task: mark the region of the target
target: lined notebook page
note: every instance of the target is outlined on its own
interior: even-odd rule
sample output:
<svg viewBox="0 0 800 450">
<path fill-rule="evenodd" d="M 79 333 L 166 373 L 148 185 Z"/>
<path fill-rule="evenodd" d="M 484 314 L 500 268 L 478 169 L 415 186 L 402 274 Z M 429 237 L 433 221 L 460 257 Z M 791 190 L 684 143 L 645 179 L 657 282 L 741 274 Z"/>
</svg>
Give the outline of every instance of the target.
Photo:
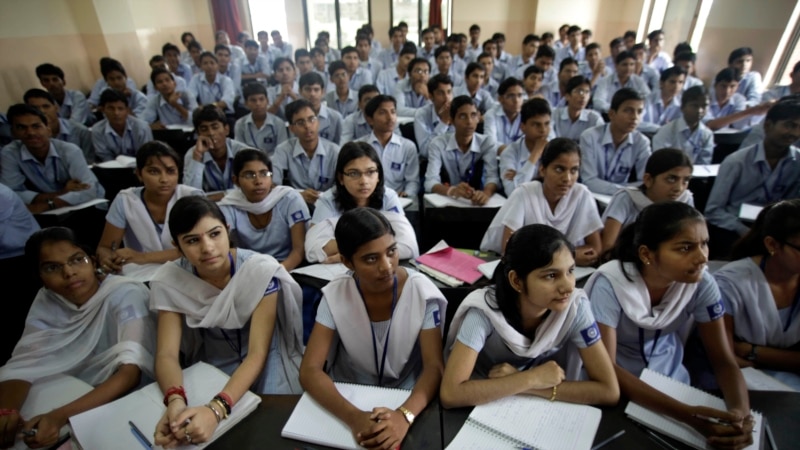
<svg viewBox="0 0 800 450">
<path fill-rule="evenodd" d="M 626 414 L 632 419 L 641 423 L 646 426 L 698 449 L 711 449 L 706 443 L 706 438 L 690 426 L 649 410 L 633 402 L 629 402 L 625 410 Z M 665 394 L 689 405 L 710 407 L 721 410 L 727 410 L 724 400 L 688 385 L 680 382 L 649 369 L 644 369 L 640 377 L 644 382 Z M 759 449 L 761 433 L 752 433 L 754 443 L 745 449 L 751 450 Z M 762 421 L 762 415 L 754 411 L 750 411 L 755 420 L 754 430 L 760 430 Z"/>
<path fill-rule="evenodd" d="M 484 428 L 479 427 L 476 423 L 467 420 L 456 436 L 445 450 L 484 450 L 488 449 L 499 450 L 517 450 L 526 446 L 522 443 L 518 443 L 503 436 L 498 434 L 489 432 Z"/>
</svg>

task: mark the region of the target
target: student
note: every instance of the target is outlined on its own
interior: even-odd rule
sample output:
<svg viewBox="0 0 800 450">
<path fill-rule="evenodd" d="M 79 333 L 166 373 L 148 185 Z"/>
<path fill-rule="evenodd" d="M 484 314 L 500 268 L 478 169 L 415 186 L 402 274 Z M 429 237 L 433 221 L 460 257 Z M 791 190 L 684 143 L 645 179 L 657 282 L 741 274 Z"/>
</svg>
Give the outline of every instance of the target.
<svg viewBox="0 0 800 450">
<path fill-rule="evenodd" d="M 93 105 L 100 106 L 100 98 L 103 92 L 109 89 L 116 90 L 123 93 L 127 99 L 127 106 L 133 116 L 138 117 L 142 115 L 147 105 L 147 97 L 139 91 L 136 87 L 130 88 L 127 83 L 128 78 L 124 68 L 121 63 L 113 60 L 101 65 L 101 70 L 106 86 L 99 93 L 96 97 L 92 94 L 90 101 Z"/>
<path fill-rule="evenodd" d="M 218 30 L 215 34 L 215 45 L 224 45 L 229 47 L 231 55 L 234 61 L 241 63 L 246 59 L 246 55 L 243 48 L 239 45 L 231 44 L 229 36 L 227 32 L 223 30 Z"/>
<path fill-rule="evenodd" d="M 200 189 L 208 193 L 233 189 L 231 167 L 234 156 L 239 151 L 248 147 L 244 143 L 228 138 L 229 128 L 224 112 L 219 108 L 213 105 L 206 105 L 194 111 L 193 122 L 198 138 L 195 146 L 189 149 L 184 157 L 184 184 Z M 223 194 L 217 194 L 211 197 L 218 200 Z"/>
<path fill-rule="evenodd" d="M 797 62 L 794 66 L 790 75 L 791 83 L 788 85 L 778 85 L 774 86 L 769 90 L 763 94 L 762 99 L 765 101 L 769 101 L 778 100 L 786 96 L 800 94 L 800 62 Z"/>
<path fill-rule="evenodd" d="M 203 52 L 200 57 L 202 72 L 194 75 L 188 87 L 190 94 L 195 97 L 198 103 L 201 107 L 210 106 L 214 106 L 232 114 L 234 110 L 233 108 L 236 92 L 232 80 L 228 77 L 219 73 L 219 69 L 217 57 L 210 52 Z"/>
<path fill-rule="evenodd" d="M 189 65 L 193 75 L 197 74 L 202 72 L 201 65 L 200 56 L 204 51 L 201 44 L 195 40 L 188 43 L 187 48 L 191 58 L 191 62 L 186 64 Z"/>
<path fill-rule="evenodd" d="M 409 43 L 400 50 L 400 55 L 398 58 L 397 63 L 382 70 L 376 79 L 376 84 L 383 95 L 390 95 L 394 93 L 397 85 L 400 81 L 408 78 L 408 67 L 410 63 L 416 56 L 416 48 L 413 44 Z"/>
<path fill-rule="evenodd" d="M 508 193 L 508 200 L 500 209 L 492 221 L 481 242 L 481 250 L 491 250 L 501 254 L 505 253 L 510 235 L 523 226 L 532 223 L 540 223 L 554 227 L 566 235 L 569 240 L 575 247 L 575 263 L 580 266 L 589 266 L 597 261 L 601 248 L 600 232 L 602 225 L 596 202 L 589 191 L 584 185 L 577 183 L 581 161 L 580 151 L 575 141 L 564 138 L 556 138 L 547 144 L 538 163 L 538 176 L 536 180 L 521 184 L 512 192 Z"/>
<path fill-rule="evenodd" d="M 638 130 L 645 132 L 654 132 L 663 126 L 677 119 L 681 114 L 681 105 L 680 101 L 686 76 L 684 69 L 678 66 L 672 66 L 661 72 L 659 89 L 652 92 L 646 97 L 645 106 L 645 110 Z"/>
<path fill-rule="evenodd" d="M 181 75 L 178 75 L 168 66 L 164 57 L 160 55 L 154 55 L 150 61 L 151 70 L 164 69 L 168 72 L 173 75 L 172 79 L 175 86 L 174 90 L 180 92 L 187 92 L 189 81 Z M 144 93 L 148 101 L 148 102 L 145 106 L 145 112 L 143 112 L 141 117 L 145 115 L 150 100 L 159 95 L 158 89 L 154 84 L 151 76 L 147 82 Z M 187 66 L 185 73 L 190 79 L 193 74 L 192 70 Z M 173 44 L 164 44 L 168 46 Z M 160 61 L 156 59 L 160 57 Z"/>
<path fill-rule="evenodd" d="M 761 73 L 752 70 L 753 56 L 752 48 L 748 47 L 741 47 L 734 50 L 729 54 L 728 61 L 728 66 L 733 69 L 737 70 L 741 75 L 736 92 L 745 97 L 747 106 L 754 106 L 761 103 L 762 81 Z"/>
<path fill-rule="evenodd" d="M 485 82 L 487 75 L 486 69 L 480 63 L 472 62 L 467 65 L 465 72 L 465 79 L 464 84 L 454 90 L 454 96 L 459 96 L 464 95 L 472 98 L 482 117 L 492 108 L 497 104 L 490 93 L 482 88 Z"/>
<path fill-rule="evenodd" d="M 284 56 L 281 50 L 269 44 L 270 35 L 266 31 L 262 30 L 256 34 L 257 40 L 259 44 L 259 55 L 260 55 L 266 58 L 271 69 L 275 58 Z M 285 57 L 290 57 L 292 56 L 291 52 Z"/>
<path fill-rule="evenodd" d="M 705 436 L 711 446 L 738 448 L 752 441 L 753 422 L 745 383 L 726 338 L 723 318 L 725 310 L 716 284 L 705 268 L 708 258 L 707 246 L 709 235 L 702 215 L 691 206 L 680 202 L 665 202 L 651 205 L 642 210 L 634 224 L 624 229 L 614 249 L 613 260 L 601 266 L 589 279 L 586 288 L 601 335 L 615 369 L 622 393 L 632 401 L 692 427 Z M 680 331 L 692 323 L 696 324 L 726 403 L 727 411 L 689 405 L 678 401 L 639 380 L 641 370 L 648 368 L 683 383 L 689 384 L 689 374 L 682 364 L 683 350 Z M 714 425 L 698 414 L 731 423 L 724 426 Z"/>
<path fill-rule="evenodd" d="M 611 40 L 609 44 L 609 48 L 610 52 L 608 56 L 604 60 L 606 67 L 613 69 L 615 65 L 616 58 L 619 53 L 626 50 L 625 40 L 621 37 L 618 37 Z"/>
<path fill-rule="evenodd" d="M 693 87 L 684 91 L 681 97 L 680 115 L 676 119 L 661 127 L 652 138 L 652 147 L 657 149 L 670 148 L 682 149 L 694 164 L 711 164 L 714 150 L 714 133 L 701 121 L 709 104 L 708 93 L 702 85 Z"/>
<path fill-rule="evenodd" d="M 496 68 L 495 59 L 492 53 L 483 52 L 478 55 L 477 59 L 477 63 L 481 64 L 485 69 L 487 74 L 482 89 L 488 92 L 492 99 L 496 99 L 499 86 L 499 84 L 505 77 L 505 69 L 502 67 L 499 77 L 500 81 L 498 81 L 494 78 L 494 74 L 497 73 Z"/>
<path fill-rule="evenodd" d="M 374 83 L 374 78 L 373 74 L 369 69 L 361 67 L 358 51 L 355 47 L 347 46 L 342 51 L 342 57 L 349 80 L 349 87 L 353 92 L 357 93 L 361 86 Z"/>
<path fill-rule="evenodd" d="M 522 79 L 526 97 L 530 99 L 537 97 L 544 99 L 543 90 L 543 80 L 545 72 L 539 67 L 535 65 L 532 65 L 526 68 L 523 74 L 524 78 Z"/>
<path fill-rule="evenodd" d="M 614 95 L 608 112 L 609 123 L 590 128 L 583 132 L 580 137 L 580 147 L 583 153 L 581 168 L 581 181 L 593 192 L 612 196 L 616 191 L 634 178 L 638 181 L 642 179 L 647 159 L 651 152 L 650 141 L 636 129 L 641 119 L 644 107 L 644 99 L 642 93 L 630 88 L 621 88 Z"/>
<path fill-rule="evenodd" d="M 554 64 L 559 65 L 561 61 L 567 58 L 571 58 L 578 62 L 585 61 L 585 49 L 581 44 L 581 26 L 573 25 L 568 28 L 568 44 L 557 50 L 556 56 Z"/>
<path fill-rule="evenodd" d="M 792 144 L 800 138 L 800 103 L 793 101 L 776 103 L 767 113 L 764 123 L 765 136 L 763 142 L 750 147 L 738 150 L 723 160 L 719 173 L 711 190 L 705 212 L 710 224 L 741 236 L 748 232 L 749 228 L 740 221 L 738 217 L 742 203 L 762 205 L 797 197 L 800 184 L 800 150 Z"/>
<path fill-rule="evenodd" d="M 261 54 L 258 42 L 251 40 L 247 40 L 244 44 L 244 49 L 246 57 L 241 66 L 242 75 L 242 79 L 246 81 L 250 80 L 269 79 L 272 70 L 269 59 Z"/>
<path fill-rule="evenodd" d="M 181 42 L 187 50 L 180 53 L 180 62 L 187 65 L 191 67 L 193 60 L 192 56 L 189 51 L 189 44 L 195 41 L 195 37 L 192 33 L 187 31 L 181 34 Z"/>
<path fill-rule="evenodd" d="M 725 305 L 725 323 L 728 339 L 740 367 L 755 367 L 787 384 L 796 390 L 800 389 L 800 355 L 796 344 L 800 341 L 800 328 L 798 318 L 798 295 L 800 272 L 797 255 L 800 235 L 800 200 L 792 199 L 769 205 L 761 211 L 751 231 L 740 240 L 733 249 L 734 260 L 714 273 Z"/>
<path fill-rule="evenodd" d="M 273 40 L 272 48 L 273 47 L 281 52 L 283 57 L 291 58 L 293 54 L 292 44 L 283 40 L 281 33 L 277 30 L 273 30 L 270 34 Z"/>
<path fill-rule="evenodd" d="M 612 75 L 613 73 L 611 66 L 607 66 L 602 56 L 601 48 L 598 43 L 591 43 L 586 46 L 586 57 L 580 66 L 580 73 L 589 80 L 593 89 L 602 78 Z"/>
<path fill-rule="evenodd" d="M 367 35 L 361 34 L 357 34 L 356 39 L 356 49 L 358 53 L 360 67 L 371 73 L 373 80 L 377 81 L 378 75 L 384 68 L 381 62 L 377 58 L 372 56 L 370 52 L 372 48 L 370 39 Z"/>
<path fill-rule="evenodd" d="M 90 113 L 87 101 L 85 95 L 81 92 L 77 90 L 65 89 L 66 82 L 63 70 L 59 67 L 49 63 L 45 63 L 36 67 L 36 75 L 39 80 L 41 85 L 52 95 L 59 105 L 59 117 L 86 125 L 90 124 Z"/>
<path fill-rule="evenodd" d="M 624 43 L 627 50 L 630 51 L 636 43 L 637 37 L 637 32 L 632 30 L 629 30 L 624 33 L 623 38 Z"/>
<path fill-rule="evenodd" d="M 545 224 L 524 225 L 512 235 L 508 251 L 503 257 L 494 274 L 495 286 L 477 290 L 469 294 L 456 311 L 449 332 L 445 351 L 449 354 L 441 386 L 441 403 L 446 408 L 478 405 L 516 394 L 527 394 L 547 399 L 579 403 L 613 405 L 619 400 L 619 388 L 610 359 L 601 341 L 588 299 L 583 290 L 575 288 L 575 248 L 567 237 L 557 230 Z M 585 367 L 587 377 L 581 381 L 581 366 Z"/>
<path fill-rule="evenodd" d="M 400 203 L 396 192 L 385 186 L 385 173 L 379 156 L 372 146 L 364 142 L 351 142 L 344 145 L 337 160 L 335 186 L 321 195 L 313 214 L 305 246 L 306 259 L 311 262 L 339 262 L 339 253 L 333 230 L 339 217 L 345 212 L 357 207 L 368 207 L 381 211 L 391 223 L 398 235 L 399 255 L 401 259 L 413 258 L 419 255 L 416 237 Z"/>
<path fill-rule="evenodd" d="M 549 84 L 546 84 L 542 90 L 543 97 L 550 103 L 552 108 L 566 105 L 566 100 L 564 96 L 566 92 L 566 86 L 570 79 L 579 74 L 579 63 L 574 59 L 568 57 L 561 60 L 559 67 L 558 78 Z"/>
<path fill-rule="evenodd" d="M 236 242 L 244 248 L 260 253 L 269 255 L 280 261 L 286 270 L 292 270 L 303 261 L 306 223 L 311 218 L 308 208 L 301 195 L 293 188 L 289 186 L 273 185 L 272 180 L 272 164 L 268 156 L 262 152 L 254 149 L 246 149 L 237 153 L 233 162 L 233 182 L 239 189 L 228 192 L 219 204 Z"/>
<path fill-rule="evenodd" d="M 611 101 L 617 91 L 623 88 L 628 88 L 637 91 L 642 98 L 650 94 L 650 90 L 643 80 L 639 76 L 634 74 L 634 70 L 636 62 L 634 55 L 628 51 L 619 53 L 616 60 L 616 72 L 611 76 L 603 78 L 597 85 L 592 101 L 594 109 L 599 112 L 608 112 Z"/>
<path fill-rule="evenodd" d="M 321 137 L 319 133 L 319 121 L 311 103 L 303 98 L 289 104 L 286 109 L 286 118 L 293 136 L 276 148 L 272 161 L 274 167 L 273 174 L 273 181 L 276 185 L 287 184 L 301 191 L 304 200 L 309 204 L 314 204 L 322 193 L 334 185 L 336 163 L 339 152 L 339 145 Z"/>
<path fill-rule="evenodd" d="M 216 204 L 207 198 L 192 196 L 177 201 L 169 215 L 170 234 L 183 257 L 161 267 L 151 282 L 151 307 L 158 312 L 158 352 L 156 358 L 156 378 L 168 405 L 155 430 L 154 444 L 164 446 L 173 446 L 184 443 L 197 444 L 209 440 L 219 422 L 216 416 L 225 417 L 249 388 L 260 394 L 296 394 L 302 391 L 297 380 L 302 351 L 301 289 L 282 266 L 272 257 L 242 249 L 232 248 L 225 218 Z M 200 359 L 227 373 L 230 378 L 221 390 L 207 405 L 188 407 L 180 361 L 181 337 L 184 330 L 197 330 L 197 347 L 184 356 L 188 365 Z"/>
<path fill-rule="evenodd" d="M 641 78 L 646 84 L 651 91 L 657 89 L 660 78 L 660 72 L 646 63 L 647 55 L 647 51 L 643 43 L 639 43 L 634 45 L 630 51 L 633 55 L 635 59 L 635 63 L 633 73 Z"/>
<path fill-rule="evenodd" d="M 170 72 L 177 76 L 182 78 L 187 83 L 189 83 L 193 74 L 189 65 L 181 62 L 180 57 L 180 50 L 175 44 L 167 43 L 162 46 L 162 54 Z M 149 93 L 149 86 L 148 91 Z"/>
<path fill-rule="evenodd" d="M 330 79 L 335 88 L 327 92 L 325 96 L 326 104 L 330 106 L 344 118 L 345 118 L 357 110 L 358 103 L 357 98 L 357 91 L 352 90 L 349 83 L 349 74 L 343 61 L 333 61 L 328 67 Z"/>
<path fill-rule="evenodd" d="M 343 119 L 341 114 L 321 102 L 324 94 L 325 84 L 323 77 L 313 72 L 300 77 L 299 84 L 301 96 L 311 104 L 318 123 L 318 132 L 319 136 L 331 142 L 339 143 L 341 139 L 341 132 Z"/>
<path fill-rule="evenodd" d="M 397 101 L 397 112 L 399 116 L 408 117 L 414 117 L 417 110 L 430 103 L 430 93 L 428 92 L 427 85 L 430 78 L 431 66 L 428 60 L 423 58 L 417 57 L 412 60 L 408 66 L 408 76 L 406 79 L 399 81 L 395 88 L 394 95 Z"/>
<path fill-rule="evenodd" d="M 693 166 L 689 156 L 681 150 L 673 148 L 661 148 L 651 154 L 648 159 L 642 184 L 636 187 L 631 186 L 618 190 L 612 197 L 602 216 L 603 226 L 602 235 L 603 253 L 608 252 L 613 248 L 622 229 L 634 222 L 642 209 L 654 203 L 670 201 L 677 201 L 694 206 L 693 196 L 688 186 L 692 174 Z"/>
<path fill-rule="evenodd" d="M 34 107 L 43 113 L 47 119 L 47 123 L 50 131 L 50 136 L 55 139 L 73 144 L 80 148 L 87 163 L 94 163 L 96 159 L 95 150 L 92 141 L 92 132 L 82 124 L 59 117 L 58 105 L 54 97 L 46 91 L 34 88 L 26 91 L 23 97 L 25 104 Z"/>
<path fill-rule="evenodd" d="M 469 60 L 473 62 L 477 62 L 477 56 L 483 51 L 480 39 L 481 30 L 479 25 L 474 24 L 469 27 L 469 41 L 468 46 L 466 51 Z"/>
<path fill-rule="evenodd" d="M 203 195 L 202 191 L 178 183 L 182 164 L 180 156 L 166 144 L 158 141 L 152 141 L 143 145 L 136 154 L 136 176 L 144 187 L 134 187 L 121 190 L 110 206 L 102 236 L 97 248 L 97 257 L 100 269 L 107 273 L 122 273 L 124 264 L 159 264 L 180 258 L 180 254 L 173 245 L 167 224 L 167 220 L 171 208 L 179 198 L 191 195 Z"/>
<path fill-rule="evenodd" d="M 591 97 L 591 81 L 583 76 L 574 76 L 567 83 L 564 92 L 565 105 L 557 107 L 552 112 L 552 125 L 554 137 L 564 137 L 579 142 L 581 134 L 587 129 L 605 124 L 602 117 L 597 111 L 586 108 Z"/>
<path fill-rule="evenodd" d="M 593 39 L 593 35 L 592 31 L 588 29 L 585 29 L 581 31 L 581 44 L 584 48 L 592 43 Z"/>
<path fill-rule="evenodd" d="M 305 49 L 296 49 L 294 57 L 294 62 L 297 67 L 298 75 L 301 76 L 314 70 L 314 67 L 312 62 L 310 53 Z"/>
<path fill-rule="evenodd" d="M 658 29 L 650 32 L 647 36 L 649 46 L 647 60 L 647 64 L 661 74 L 667 69 L 672 66 L 672 61 L 668 53 L 663 50 L 665 35 L 662 30 Z"/>
<path fill-rule="evenodd" d="M 245 101 L 245 105 L 251 112 L 236 121 L 234 128 L 234 139 L 251 147 L 262 150 L 268 155 L 273 155 L 277 146 L 288 139 L 287 129 L 284 121 L 268 112 L 269 103 L 266 88 L 260 83 L 248 83 L 243 89 L 243 97 Z"/>
<path fill-rule="evenodd" d="M 418 51 L 417 55 L 418 57 L 427 59 L 432 66 L 435 61 L 435 57 L 434 52 L 436 48 L 434 41 L 435 41 L 435 35 L 433 29 L 429 28 L 422 29 L 421 35 L 422 45 L 418 47 Z"/>
<path fill-rule="evenodd" d="M 505 47 L 506 39 L 504 33 L 497 32 L 492 35 L 491 39 L 496 43 L 497 47 L 497 60 L 509 69 L 509 62 L 513 59 L 513 55 L 512 55 L 505 51 Z"/>
<path fill-rule="evenodd" d="M 434 138 L 430 143 L 428 165 L 425 177 L 425 191 L 449 196 L 469 199 L 474 205 L 484 205 L 497 190 L 499 183 L 497 168 L 497 145 L 494 137 L 475 133 L 480 115 L 473 100 L 467 96 L 460 96 L 453 99 L 450 110 L 454 131 Z"/>
<path fill-rule="evenodd" d="M 125 70 L 120 62 L 110 57 L 102 57 L 99 63 L 102 77 L 95 82 L 88 98 L 89 107 L 96 107 L 99 103 L 99 98 L 102 92 L 110 86 L 105 78 L 106 73 L 110 71 L 119 72 L 114 77 L 114 81 L 124 81 L 124 88 L 121 90 L 126 90 L 131 93 L 138 90 L 136 83 L 133 79 L 127 77 Z"/>
<path fill-rule="evenodd" d="M 519 140 L 522 135 L 520 113 L 525 95 L 524 90 L 523 83 L 514 77 L 510 77 L 501 83 L 498 90 L 498 95 L 499 103 L 487 112 L 484 116 L 484 134 L 493 137 L 499 145 L 498 150 L 498 154 L 502 154 L 506 147 L 513 142 Z"/>
<path fill-rule="evenodd" d="M 559 50 L 565 47 L 569 46 L 569 33 L 570 24 L 565 24 L 558 28 L 559 38 L 555 43 L 553 47 L 555 50 Z"/>
<path fill-rule="evenodd" d="M 115 400 L 138 386 L 142 375 L 152 376 L 154 325 L 148 312 L 148 290 L 143 284 L 125 278 L 110 276 L 99 282 L 94 261 L 78 244 L 72 231 L 63 227 L 52 227 L 34 233 L 25 245 L 25 254 L 31 269 L 37 271 L 44 285 L 39 291 L 27 316 L 24 334 L 16 346 L 12 358 L 0 370 L 0 396 L 4 413 L 0 418 L 3 428 L 0 443 L 4 448 L 11 446 L 20 432 L 24 432 L 23 442 L 34 448 L 54 446 L 59 439 L 61 428 L 75 415 Z M 93 386 L 91 391 L 76 398 L 74 394 L 59 392 L 59 396 L 69 398 L 68 402 L 42 415 L 24 419 L 19 415 L 33 384 L 48 377 L 61 374 L 73 376 Z"/>
<path fill-rule="evenodd" d="M 92 128 L 92 139 L 97 162 L 114 160 L 117 156 L 135 156 L 138 149 L 146 143 L 153 140 L 152 132 L 147 122 L 129 115 L 125 95 L 119 91 L 108 89 L 101 94 L 99 108 L 105 118 L 95 124 Z"/>
<path fill-rule="evenodd" d="M 386 187 L 395 191 L 399 197 L 409 197 L 413 199 L 417 197 L 420 187 L 419 158 L 416 146 L 413 142 L 399 135 L 394 133 L 397 123 L 396 103 L 394 98 L 390 96 L 379 95 L 371 99 L 364 108 L 364 115 L 373 132 L 358 140 L 372 146 L 379 156 L 385 171 L 383 175 Z"/>
<path fill-rule="evenodd" d="M 236 98 L 241 97 L 242 81 L 242 68 L 240 61 L 233 61 L 231 55 L 229 46 L 223 45 L 218 45 L 214 48 L 218 64 L 218 73 L 231 79 Z"/>
<path fill-rule="evenodd" d="M 326 64 L 337 60 L 341 60 L 341 54 L 339 50 L 330 46 L 330 35 L 327 31 L 323 31 L 319 33 L 319 37 L 324 39 L 324 44 L 316 46 L 324 52 Z"/>
<path fill-rule="evenodd" d="M 431 103 L 417 110 L 415 114 L 414 126 L 415 140 L 419 149 L 420 157 L 428 158 L 428 148 L 431 140 L 438 136 L 454 131 L 450 111 L 451 103 L 453 99 L 453 83 L 449 76 L 442 74 L 437 74 L 430 78 L 427 85 L 431 98 Z"/>
<path fill-rule="evenodd" d="M 343 214 L 335 229 L 336 241 L 342 243 L 340 251 L 343 263 L 354 273 L 337 277 L 321 290 L 323 295 L 300 371 L 300 382 L 309 395 L 348 426 L 359 445 L 369 448 L 397 448 L 416 417 L 435 398 L 443 367 L 442 352 L 443 314 L 446 309 L 446 299 L 428 278 L 415 271 L 399 266 L 399 250 L 392 224 L 381 213 L 369 208 L 355 208 Z M 334 386 L 333 381 L 411 389 L 410 396 L 396 409 L 377 404 L 369 411 L 362 411 L 344 398 Z M 383 346 L 383 358 L 378 362 L 379 345 Z M 336 344 L 335 358 L 327 359 Z"/>
<path fill-rule="evenodd" d="M 330 83 L 327 72 L 327 62 L 325 58 L 325 53 L 322 49 L 318 47 L 313 47 L 309 52 L 312 63 L 313 68 L 312 72 L 315 72 L 322 76 L 325 81 L 326 86 Z M 322 42 L 318 42 L 318 45 L 322 45 Z"/>
<path fill-rule="evenodd" d="M 713 131 L 723 128 L 732 128 L 742 130 L 749 128 L 753 117 L 765 114 L 772 104 L 768 102 L 748 107 L 746 98 L 737 91 L 741 76 L 737 69 L 727 68 L 720 71 L 715 77 L 710 105 L 703 120 L 706 125 Z"/>
<path fill-rule="evenodd" d="M 105 191 L 89 168 L 81 150 L 73 144 L 50 138 L 45 115 L 35 108 L 24 104 L 17 104 L 9 108 L 7 116 L 17 140 L 3 147 L 0 165 L 0 182 L 15 191 L 23 200 L 31 212 L 35 214 L 61 207 L 80 204 L 105 196 Z"/>
<path fill-rule="evenodd" d="M 704 83 L 698 78 L 694 76 L 696 59 L 696 54 L 690 51 L 688 52 L 683 52 L 676 55 L 674 62 L 675 65 L 683 68 L 686 72 L 686 80 L 684 84 L 684 91 L 695 86 L 704 86 Z"/>
<path fill-rule="evenodd" d="M 346 118 L 343 123 L 342 130 L 342 136 L 341 141 L 345 143 L 356 140 L 369 135 L 372 130 L 364 115 L 364 110 L 367 104 L 371 99 L 380 94 L 379 89 L 374 85 L 368 84 L 361 87 L 358 92 L 358 110 Z"/>
<path fill-rule="evenodd" d="M 273 65 L 274 77 L 278 84 L 271 86 L 267 89 L 269 106 L 268 112 L 285 120 L 285 108 L 290 102 L 300 99 L 299 90 L 299 86 L 296 80 L 296 72 L 294 63 L 288 58 L 277 58 Z"/>
<path fill-rule="evenodd" d="M 151 73 L 150 80 L 154 86 L 157 94 L 149 99 L 145 110 L 141 117 L 144 121 L 149 123 L 153 130 L 164 129 L 171 125 L 190 125 L 193 111 L 197 108 L 197 103 L 194 97 L 186 91 L 178 91 L 174 76 L 168 69 L 158 68 Z"/>
<path fill-rule="evenodd" d="M 554 34 L 551 32 L 546 32 L 541 35 L 541 45 L 545 45 L 549 47 L 554 48 L 555 44 L 556 44 Z"/>
<path fill-rule="evenodd" d="M 557 75 L 556 69 L 553 66 L 555 58 L 555 52 L 551 47 L 542 46 L 537 50 L 533 65 L 534 65 L 540 68 L 542 72 L 542 81 L 543 85 L 548 85 L 556 81 Z M 519 69 L 516 71 L 514 76 L 518 78 L 524 77 L 524 73 L 527 72 L 527 68 L 523 70 Z"/>
<path fill-rule="evenodd" d="M 509 74 L 518 78 L 520 78 L 517 73 L 523 72 L 526 68 L 534 63 L 536 58 L 539 57 L 538 49 L 540 48 L 540 39 L 537 35 L 529 34 L 523 38 L 521 54 L 512 58 L 506 65 Z M 551 59 L 555 59 L 555 53 L 553 52 Z"/>
<path fill-rule="evenodd" d="M 433 75 L 442 74 L 447 76 L 454 82 L 454 89 L 460 87 L 464 81 L 463 71 L 459 72 L 453 65 L 453 52 L 446 45 L 435 49 L 435 56 L 436 66 L 432 72 Z"/>
<path fill-rule="evenodd" d="M 374 39 L 374 30 L 370 24 L 367 23 L 361 26 L 362 34 L 366 35 L 370 42 L 371 49 L 370 56 L 373 57 L 378 58 L 382 50 L 382 46 L 380 42 Z M 439 39 L 441 39 L 441 33 L 439 33 Z M 440 40 L 437 44 L 441 44 Z"/>
</svg>

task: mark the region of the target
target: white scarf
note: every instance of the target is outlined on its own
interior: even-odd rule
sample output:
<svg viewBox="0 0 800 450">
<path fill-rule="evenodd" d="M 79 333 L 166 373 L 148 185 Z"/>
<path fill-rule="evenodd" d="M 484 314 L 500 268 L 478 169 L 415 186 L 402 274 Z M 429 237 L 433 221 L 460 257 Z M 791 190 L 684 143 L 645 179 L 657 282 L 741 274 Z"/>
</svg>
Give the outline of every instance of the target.
<svg viewBox="0 0 800 450">
<path fill-rule="evenodd" d="M 258 203 L 253 203 L 249 201 L 240 189 L 230 190 L 218 203 L 219 206 L 233 206 L 249 213 L 258 215 L 267 213 L 272 210 L 281 199 L 294 189 L 288 186 L 273 186 L 268 195 Z"/>
<path fill-rule="evenodd" d="M 683 283 L 673 282 L 666 291 L 660 303 L 656 306 L 651 306 L 651 300 L 646 284 L 634 263 L 623 263 L 626 272 L 633 281 L 627 279 L 618 260 L 613 260 L 602 265 L 587 281 L 585 288 L 591 295 L 592 288 L 596 279 L 601 275 L 605 276 L 611 284 L 618 301 L 625 315 L 639 327 L 649 330 L 656 330 L 666 328 L 680 317 L 687 305 L 691 301 L 699 283 Z"/>
<path fill-rule="evenodd" d="M 12 358 L 0 370 L 0 381 L 18 379 L 31 382 L 56 374 L 68 372 L 79 366 L 81 372 L 75 375 L 94 386 L 106 381 L 122 364 L 134 364 L 149 376 L 153 375 L 153 351 L 155 347 L 155 330 L 149 313 L 139 317 L 126 316 L 135 312 L 128 308 L 119 311 L 115 318 L 119 320 L 117 340 L 111 347 L 98 354 L 93 354 L 100 339 L 108 325 L 109 314 L 107 298 L 124 285 L 133 290 L 144 300 L 148 295 L 146 287 L 142 284 L 123 277 L 109 275 L 100 285 L 98 290 L 81 308 L 46 288 L 40 289 L 30 309 L 23 335 L 15 348 Z M 122 340 L 137 335 L 142 341 Z"/>
<path fill-rule="evenodd" d="M 639 187 L 628 186 L 622 189 L 631 199 L 637 211 L 637 214 L 645 208 L 653 203 Z M 690 190 L 686 189 L 675 201 L 688 204 L 692 204 L 693 196 L 692 192 Z"/>
<path fill-rule="evenodd" d="M 160 235 L 158 234 L 152 218 L 141 196 L 142 191 L 138 188 L 127 188 L 118 193 L 122 200 L 125 214 L 129 226 L 141 245 L 140 252 L 155 252 L 174 248 L 167 221 L 163 225 Z M 179 184 L 168 202 L 166 214 L 167 218 L 172 207 L 178 199 L 187 196 L 197 193 L 198 189 L 185 185 Z M 130 245 L 125 242 L 126 247 Z"/>
</svg>

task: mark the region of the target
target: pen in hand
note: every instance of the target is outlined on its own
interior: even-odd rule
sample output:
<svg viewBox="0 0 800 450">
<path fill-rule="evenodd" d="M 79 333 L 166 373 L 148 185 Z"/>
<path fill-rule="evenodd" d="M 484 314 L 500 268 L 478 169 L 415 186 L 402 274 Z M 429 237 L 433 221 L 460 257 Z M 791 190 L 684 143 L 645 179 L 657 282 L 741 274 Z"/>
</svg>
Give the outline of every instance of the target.
<svg viewBox="0 0 800 450">
<path fill-rule="evenodd" d="M 128 421 L 131 431 L 140 443 L 147 449 L 152 449 L 153 445 L 146 437 L 141 431 L 132 421 Z"/>
<path fill-rule="evenodd" d="M 30 430 L 20 430 L 19 433 L 27 437 L 32 437 L 36 435 L 38 431 L 38 429 L 37 428 L 33 428 Z"/>
</svg>

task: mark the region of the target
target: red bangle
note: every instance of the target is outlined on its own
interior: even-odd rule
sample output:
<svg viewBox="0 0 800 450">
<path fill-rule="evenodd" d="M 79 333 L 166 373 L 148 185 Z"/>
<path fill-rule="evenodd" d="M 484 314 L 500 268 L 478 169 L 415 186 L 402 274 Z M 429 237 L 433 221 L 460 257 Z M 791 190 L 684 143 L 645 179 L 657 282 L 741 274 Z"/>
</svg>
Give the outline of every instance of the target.
<svg viewBox="0 0 800 450">
<path fill-rule="evenodd" d="M 184 402 L 188 404 L 187 398 L 185 390 L 183 386 L 171 386 L 165 393 L 163 401 L 165 406 L 168 406 L 169 401 L 169 397 L 173 395 L 178 395 L 183 398 Z"/>
<path fill-rule="evenodd" d="M 226 393 L 222 392 L 221 392 L 216 395 L 219 397 L 227 403 L 230 408 L 233 408 L 234 404 L 232 400 L 231 396 Z"/>
<path fill-rule="evenodd" d="M 0 409 L 0 416 L 5 416 L 9 415 L 18 414 L 18 410 L 14 409 L 8 409 L 2 408 L 4 409 Z"/>
</svg>

